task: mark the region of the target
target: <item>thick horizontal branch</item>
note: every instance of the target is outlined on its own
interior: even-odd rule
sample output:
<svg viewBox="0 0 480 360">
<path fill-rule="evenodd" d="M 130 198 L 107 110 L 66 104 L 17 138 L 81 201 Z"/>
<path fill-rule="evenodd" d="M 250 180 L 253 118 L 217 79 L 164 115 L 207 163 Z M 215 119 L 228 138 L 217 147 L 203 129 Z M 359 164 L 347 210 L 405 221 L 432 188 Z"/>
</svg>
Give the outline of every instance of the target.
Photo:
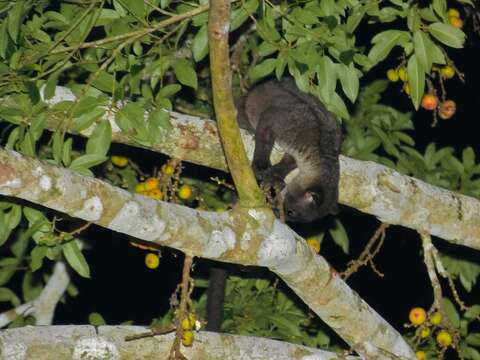
<svg viewBox="0 0 480 360">
<path fill-rule="evenodd" d="M 391 169 L 373 162 L 361 161 L 342 156 L 340 160 L 341 175 L 340 182 L 340 202 L 377 217 L 382 221 L 426 232 L 457 244 L 480 249 L 480 200 L 433 186 L 414 178 L 403 175 Z M 166 154 L 175 158 L 226 171 L 227 169 L 215 121 L 207 120 L 171 112 L 172 129 L 164 139 L 152 145 L 149 149 Z M 141 147 L 121 132 L 113 117 L 109 116 L 113 131 L 113 141 Z M 74 100 L 75 97 L 68 88 L 58 87 L 55 96 L 47 102 L 53 104 L 65 100 Z M 253 157 L 254 141 L 250 134 L 243 131 L 242 135 L 249 158 Z M 272 157 L 272 162 L 278 162 L 283 154 L 275 147 Z M 56 129 L 60 124 L 59 120 L 51 120 L 49 124 L 50 129 Z M 93 126 L 79 134 L 88 137 L 93 130 Z"/>
<path fill-rule="evenodd" d="M 382 358 L 390 358 L 386 354 L 414 359 L 414 354 L 398 333 L 352 290 L 340 278 L 322 257 L 313 253 L 304 240 L 296 234 L 286 225 L 274 218 L 271 211 L 240 208 L 222 213 L 199 211 L 179 205 L 147 198 L 141 195 L 133 194 L 95 178 L 78 175 L 66 169 L 44 164 L 37 159 L 27 158 L 11 150 L 0 150 L 0 194 L 18 197 L 97 224 L 110 229 L 165 246 L 173 247 L 191 255 L 239 264 L 267 266 L 284 280 L 306 304 L 362 356 L 373 358 L 382 354 Z"/>
<path fill-rule="evenodd" d="M 27 353 L 29 359 L 44 360 L 50 360 L 53 353 L 56 359 L 109 359 L 113 360 L 128 359 L 167 359 L 174 336 L 173 333 L 126 342 L 124 340 L 126 336 L 142 333 L 149 329 L 138 326 L 100 326 L 96 328 L 90 325 L 51 326 L 35 327 L 30 326 L 3 331 L 0 335 L 0 353 L 7 359 L 26 359 Z M 349 360 L 359 359 L 353 356 L 344 357 L 340 354 L 274 340 L 253 337 L 205 332 L 195 333 L 195 340 L 191 347 L 182 347 L 182 353 L 189 359 L 237 359 L 241 353 L 241 359 L 248 360 L 274 359 L 281 360 L 309 359 L 324 360 L 342 359 Z"/>
</svg>

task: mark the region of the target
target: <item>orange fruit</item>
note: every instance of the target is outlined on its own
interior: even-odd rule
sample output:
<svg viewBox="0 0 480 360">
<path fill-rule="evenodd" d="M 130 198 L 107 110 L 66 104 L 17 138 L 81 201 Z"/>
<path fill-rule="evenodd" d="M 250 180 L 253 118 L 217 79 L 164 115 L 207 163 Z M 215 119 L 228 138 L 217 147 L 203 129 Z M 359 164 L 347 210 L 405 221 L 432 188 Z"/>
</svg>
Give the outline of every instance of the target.
<svg viewBox="0 0 480 360">
<path fill-rule="evenodd" d="M 447 100 L 441 103 L 440 102 L 439 111 L 439 116 L 440 118 L 445 120 L 449 119 L 455 114 L 456 110 L 456 103 L 452 100 Z"/>
<path fill-rule="evenodd" d="M 438 103 L 438 101 L 435 95 L 431 94 L 425 94 L 422 99 L 421 104 L 422 107 L 427 110 L 433 110 L 437 107 Z"/>
<path fill-rule="evenodd" d="M 411 309 L 409 315 L 409 319 L 412 324 L 416 326 L 420 325 L 424 322 L 425 322 L 427 316 L 426 312 L 423 308 L 419 307 L 416 307 Z"/>
</svg>

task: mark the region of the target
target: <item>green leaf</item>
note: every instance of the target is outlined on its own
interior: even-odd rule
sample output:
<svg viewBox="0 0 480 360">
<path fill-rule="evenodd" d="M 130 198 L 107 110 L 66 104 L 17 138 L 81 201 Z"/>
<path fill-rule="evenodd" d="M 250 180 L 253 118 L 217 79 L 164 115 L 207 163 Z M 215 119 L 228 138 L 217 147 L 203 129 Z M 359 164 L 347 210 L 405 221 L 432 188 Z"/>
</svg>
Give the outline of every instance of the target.
<svg viewBox="0 0 480 360">
<path fill-rule="evenodd" d="M 5 257 L 1 259 L 0 260 L 0 286 L 1 286 L 7 283 L 15 273 L 17 269 L 19 263 L 19 259 L 11 257 Z"/>
<path fill-rule="evenodd" d="M 88 319 L 89 324 L 93 325 L 94 326 L 99 326 L 106 325 L 106 322 L 102 316 L 102 315 L 96 312 L 93 312 L 89 314 Z"/>
<path fill-rule="evenodd" d="M 20 30 L 20 28 L 22 21 L 24 6 L 24 0 L 17 0 L 11 10 L 8 11 L 8 32 L 12 40 L 16 43 L 18 42 L 18 37 Z"/>
<path fill-rule="evenodd" d="M 63 137 L 62 131 L 61 131 L 57 129 L 53 134 L 52 137 L 53 138 L 52 145 L 52 150 L 54 159 L 58 165 L 59 163 L 60 165 L 61 157 L 62 157 Z"/>
<path fill-rule="evenodd" d="M 145 6 L 143 1 L 133 0 L 123 0 L 119 2 L 122 4 L 123 8 L 124 7 L 130 12 L 137 17 L 142 18 L 144 17 L 145 10 Z"/>
<path fill-rule="evenodd" d="M 67 167 L 71 164 L 71 160 L 72 146 L 73 140 L 72 138 L 68 138 L 64 143 L 63 146 L 62 155 L 62 159 L 63 165 Z"/>
<path fill-rule="evenodd" d="M 345 66 L 347 65 L 340 64 L 340 69 L 338 73 L 341 85 L 344 92 L 351 102 L 354 103 L 357 97 L 359 89 L 359 80 L 353 63 L 351 63 L 350 66 Z"/>
<path fill-rule="evenodd" d="M 423 31 L 419 30 L 414 33 L 414 44 L 415 54 L 419 62 L 422 66 L 425 72 L 429 74 L 432 64 L 430 44 L 428 37 Z"/>
<path fill-rule="evenodd" d="M 231 14 L 230 31 L 232 32 L 241 26 L 256 10 L 259 4 L 257 0 L 249 0 L 245 2 L 242 1 L 237 9 L 233 10 Z"/>
<path fill-rule="evenodd" d="M 451 47 L 456 48 L 462 48 L 464 44 L 465 40 L 465 33 L 462 31 L 448 24 L 441 23 L 439 22 L 428 25 L 428 29 L 431 35 L 444 44 Z"/>
<path fill-rule="evenodd" d="M 37 270 L 42 266 L 44 257 L 46 256 L 47 251 L 48 247 L 46 246 L 40 246 L 36 245 L 32 250 L 30 254 L 30 267 L 33 272 Z"/>
<path fill-rule="evenodd" d="M 464 167 L 467 171 L 471 169 L 475 166 L 475 153 L 473 149 L 474 148 L 468 147 L 464 149 L 462 155 L 462 160 Z"/>
<path fill-rule="evenodd" d="M 102 117 L 105 113 L 105 109 L 100 107 L 96 107 L 82 114 L 77 117 L 75 117 L 73 127 L 72 125 L 72 130 L 75 132 L 80 132 L 90 127 L 94 122 Z"/>
<path fill-rule="evenodd" d="M 433 63 L 444 65 L 446 64 L 445 56 L 444 55 L 439 46 L 435 44 L 430 40 L 431 43 L 430 48 L 431 54 L 430 52 L 431 58 Z"/>
<path fill-rule="evenodd" d="M 90 271 L 89 266 L 78 245 L 75 240 L 65 243 L 62 247 L 63 253 L 67 261 L 77 273 L 83 277 L 88 278 L 90 277 Z"/>
<path fill-rule="evenodd" d="M 8 34 L 8 21 L 3 21 L 1 25 L 0 26 L 0 57 L 2 58 L 6 58 L 6 53 L 10 40 Z"/>
<path fill-rule="evenodd" d="M 443 298 L 442 301 L 442 309 L 444 310 L 448 317 L 454 327 L 458 328 L 460 324 L 460 318 L 458 313 L 453 303 L 447 298 Z"/>
<path fill-rule="evenodd" d="M 12 230 L 16 228 L 19 224 L 21 220 L 22 216 L 22 209 L 20 205 L 13 205 L 10 211 L 5 214 L 5 224 L 8 229 Z"/>
<path fill-rule="evenodd" d="M 251 81 L 254 82 L 259 80 L 265 77 L 275 70 L 275 68 L 277 63 L 277 59 L 268 58 L 259 64 L 258 64 L 249 70 L 248 75 Z"/>
<path fill-rule="evenodd" d="M 5 287 L 1 287 L 0 290 L 0 302 L 10 302 L 12 306 L 16 307 L 20 305 L 20 301 L 19 299 L 13 291 Z"/>
<path fill-rule="evenodd" d="M 328 230 L 333 239 L 336 245 L 337 244 L 343 250 L 345 254 L 349 254 L 349 241 L 348 236 L 345 229 L 342 224 L 338 219 L 335 219 L 335 223 L 334 228 Z"/>
<path fill-rule="evenodd" d="M 108 158 L 108 157 L 102 155 L 96 154 L 87 154 L 79 157 L 73 160 L 69 167 L 71 170 L 83 173 L 81 170 L 88 169 L 92 167 L 100 164 L 109 159 Z"/>
<path fill-rule="evenodd" d="M 280 41 L 281 37 L 277 30 L 273 27 L 269 25 L 267 21 L 264 20 L 266 19 L 261 19 L 263 20 L 257 21 L 257 24 L 256 29 L 259 35 L 263 40 L 271 42 L 275 42 Z"/>
<path fill-rule="evenodd" d="M 197 75 L 192 65 L 188 60 L 184 59 L 179 59 L 172 64 L 174 71 L 176 77 L 181 84 L 197 89 L 198 82 L 197 79 Z"/>
<path fill-rule="evenodd" d="M 409 59 L 407 69 L 408 77 L 408 81 L 410 88 L 411 93 L 410 94 L 412 101 L 414 105 L 415 109 L 418 109 L 422 98 L 424 93 L 425 83 L 425 71 L 422 65 L 420 64 L 416 55 L 412 55 Z"/>
<path fill-rule="evenodd" d="M 208 44 L 208 35 L 207 26 L 203 25 L 199 30 L 195 36 L 193 40 L 192 47 L 192 51 L 194 60 L 197 62 L 201 61 L 208 53 L 209 49 Z"/>
<path fill-rule="evenodd" d="M 177 84 L 170 84 L 161 88 L 158 93 L 158 96 L 167 98 L 177 93 L 177 92 L 181 90 L 181 85 Z"/>
<path fill-rule="evenodd" d="M 444 19 L 446 18 L 447 4 L 446 0 L 433 0 L 432 7 L 438 16 Z"/>
<path fill-rule="evenodd" d="M 35 276 L 31 271 L 26 271 L 22 281 L 22 291 L 23 297 L 26 302 L 33 300 L 39 296 L 43 288 L 43 285 L 39 278 Z"/>
<path fill-rule="evenodd" d="M 350 115 L 346 106 L 342 98 L 335 92 L 334 92 L 330 100 L 330 103 L 326 104 L 328 109 L 338 116 L 339 117 L 345 119 L 349 119 Z"/>
<path fill-rule="evenodd" d="M 112 131 L 110 123 L 108 120 L 104 120 L 97 124 L 93 132 L 90 136 L 87 142 L 86 147 L 86 154 L 89 154 L 101 156 L 106 156 L 110 146 L 112 138 Z"/>
<path fill-rule="evenodd" d="M 371 41 L 374 45 L 369 52 L 368 57 L 371 62 L 372 66 L 385 59 L 393 48 L 393 47 L 398 45 L 402 45 L 408 42 L 410 38 L 409 33 L 405 31 L 395 30 L 388 30 L 377 34 L 373 37 Z"/>
<path fill-rule="evenodd" d="M 329 56 L 322 56 L 318 62 L 316 69 L 318 80 L 319 85 L 318 86 L 320 96 L 322 100 L 326 103 L 330 103 L 332 96 L 335 92 L 337 77 L 337 68 L 330 58 Z"/>
<path fill-rule="evenodd" d="M 408 12 L 407 21 L 408 27 L 411 32 L 416 32 L 421 29 L 420 28 L 421 21 L 420 16 L 418 9 L 419 8 L 415 5 L 410 8 Z"/>
<path fill-rule="evenodd" d="M 46 101 L 47 100 L 51 99 L 55 94 L 55 92 L 58 80 L 58 76 L 60 75 L 60 72 L 56 72 L 52 74 L 51 74 L 48 79 L 43 90 L 43 97 Z"/>
<path fill-rule="evenodd" d="M 467 344 L 475 346 L 480 347 L 480 333 L 472 333 L 468 335 L 465 340 Z"/>
<path fill-rule="evenodd" d="M 347 19 L 345 27 L 346 32 L 350 34 L 353 34 L 363 18 L 365 14 L 365 9 L 363 8 L 357 11 L 352 11 L 352 13 Z"/>
<path fill-rule="evenodd" d="M 466 310 L 464 314 L 464 317 L 470 320 L 472 320 L 479 316 L 480 314 L 480 305 L 473 305 Z"/>
<path fill-rule="evenodd" d="M 102 91 L 109 93 L 113 93 L 116 88 L 118 88 L 119 85 L 115 78 L 112 74 L 108 73 L 105 71 L 101 71 L 92 83 L 92 86 Z"/>
</svg>

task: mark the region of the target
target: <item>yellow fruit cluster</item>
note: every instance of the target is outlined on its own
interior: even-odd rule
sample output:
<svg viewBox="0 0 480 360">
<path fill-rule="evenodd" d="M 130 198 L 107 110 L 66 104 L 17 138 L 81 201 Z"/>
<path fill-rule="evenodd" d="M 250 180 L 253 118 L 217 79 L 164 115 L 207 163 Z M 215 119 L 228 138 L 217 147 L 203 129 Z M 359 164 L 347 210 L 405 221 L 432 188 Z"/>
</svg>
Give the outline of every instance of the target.
<svg viewBox="0 0 480 360">
<path fill-rule="evenodd" d="M 159 188 L 159 179 L 154 177 L 150 177 L 143 182 L 138 183 L 135 188 L 135 191 L 144 195 L 152 198 L 156 200 L 158 200 L 162 199 L 163 195 L 162 191 Z"/>
<path fill-rule="evenodd" d="M 387 76 L 388 80 L 392 82 L 396 82 L 400 79 L 403 83 L 404 81 L 403 87 L 403 91 L 408 95 L 410 95 L 410 87 L 408 81 L 407 71 L 405 67 L 401 65 L 401 67 L 394 69 L 389 69 L 387 72 Z"/>
<path fill-rule="evenodd" d="M 456 28 L 462 28 L 463 26 L 463 21 L 460 17 L 460 14 L 458 10 L 453 8 L 450 8 L 447 12 L 448 20 L 450 24 L 451 25 Z"/>
<path fill-rule="evenodd" d="M 194 334 L 192 330 L 195 328 L 196 324 L 196 318 L 194 314 L 189 312 L 188 316 L 181 321 L 181 325 L 183 330 L 182 343 L 185 346 L 191 346 L 193 343 L 194 338 Z"/>
<path fill-rule="evenodd" d="M 428 321 L 427 320 L 427 314 L 425 310 L 421 307 L 415 307 L 410 310 L 409 315 L 409 319 L 411 323 L 415 326 L 419 326 L 424 324 L 419 333 L 420 338 L 425 339 L 429 337 L 431 333 L 431 327 L 441 325 L 442 321 L 442 316 L 440 312 L 435 312 L 429 316 Z M 440 329 L 436 334 L 436 342 L 440 347 L 445 348 L 449 346 L 453 343 L 453 339 L 451 334 L 445 329 Z M 425 351 L 417 351 L 416 354 L 417 359 L 422 360 L 426 360 L 427 358 Z"/>
<path fill-rule="evenodd" d="M 120 167 L 125 167 L 128 163 L 129 159 L 125 157 L 121 156 L 117 156 L 113 155 L 115 156 L 111 156 L 111 161 L 115 166 Z"/>
</svg>

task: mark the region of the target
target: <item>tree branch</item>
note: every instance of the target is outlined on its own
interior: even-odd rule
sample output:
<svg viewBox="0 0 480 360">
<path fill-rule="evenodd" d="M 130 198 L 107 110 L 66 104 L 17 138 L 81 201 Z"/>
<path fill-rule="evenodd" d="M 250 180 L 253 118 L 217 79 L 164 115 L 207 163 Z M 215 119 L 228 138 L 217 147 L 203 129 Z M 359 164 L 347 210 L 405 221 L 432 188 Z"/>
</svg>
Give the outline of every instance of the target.
<svg viewBox="0 0 480 360">
<path fill-rule="evenodd" d="M 429 233 L 456 244 L 480 250 L 480 200 L 466 196 L 431 185 L 417 179 L 403 175 L 391 169 L 373 162 L 356 160 L 341 155 L 340 160 L 341 177 L 340 178 L 339 201 L 343 204 L 375 216 L 386 223 L 399 225 Z M 227 167 L 219 139 L 218 130 L 215 122 L 173 112 L 169 113 L 173 128 L 166 136 L 150 147 L 139 145 L 122 133 L 115 121 L 111 111 L 105 118 L 111 123 L 113 132 L 113 141 L 163 153 L 175 158 L 226 171 Z M 47 101 L 51 105 L 67 100 L 74 101 L 76 96 L 67 88 L 57 86 L 55 96 Z M 254 142 L 252 136 L 243 130 L 241 134 L 249 160 L 253 158 Z M 271 157 L 273 163 L 279 162 L 283 154 L 276 146 Z M 49 119 L 48 128 L 54 130 L 61 124 L 61 119 Z M 69 132 L 87 137 L 94 131 L 95 125 L 79 133 Z M 1 102 L 8 102 L 8 98 L 4 98 Z"/>
<path fill-rule="evenodd" d="M 27 316 L 32 314 L 35 318 L 37 325 L 51 325 L 56 305 L 65 292 L 70 281 L 70 278 L 65 265 L 62 261 L 57 261 L 52 274 L 39 296 L 34 300 L 21 305 L 13 309 L 7 311 L 0 314 L 0 328 L 7 325 L 20 315 Z"/>
<path fill-rule="evenodd" d="M 216 118 L 221 140 L 229 171 L 232 175 L 239 198 L 240 203 L 247 207 L 265 207 L 265 196 L 257 184 L 243 145 L 238 124 L 236 120 L 236 111 L 233 99 L 231 84 L 231 78 L 230 59 L 228 37 L 230 25 L 230 2 L 223 0 L 210 0 L 210 6 L 208 28 L 210 55 L 210 62 L 213 96 Z"/>
<path fill-rule="evenodd" d="M 239 264 L 267 266 L 281 277 L 308 305 L 318 315 L 361 355 L 367 357 L 381 356 L 385 358 L 399 356 L 414 359 L 413 352 L 397 332 L 346 285 L 322 257 L 313 253 L 304 240 L 292 231 L 288 226 L 273 218 L 272 211 L 261 209 L 240 209 L 222 213 L 199 211 L 176 204 L 153 200 L 137 194 L 133 194 L 95 178 L 81 176 L 66 169 L 44 164 L 37 159 L 27 158 L 11 150 L 0 150 L 0 194 L 18 197 L 97 224 L 107 228 L 164 246 L 170 246 L 191 255 Z"/>
<path fill-rule="evenodd" d="M 44 359 L 47 354 L 55 354 L 56 358 L 75 359 L 83 359 L 98 358 L 115 360 L 130 358 L 145 358 L 166 359 L 173 339 L 173 334 L 162 335 L 129 342 L 124 341 L 125 336 L 146 332 L 148 328 L 137 326 L 101 326 L 97 328 L 89 325 L 69 326 L 24 327 L 6 330 L 0 333 L 0 353 L 7 359 L 24 359 L 28 353 L 28 358 L 35 359 Z M 247 360 L 271 359 L 284 360 L 306 359 L 327 360 L 339 359 L 354 360 L 359 357 L 349 356 L 275 340 L 244 336 L 213 333 L 202 331 L 197 334 L 198 341 L 194 342 L 192 347 L 183 347 L 182 351 L 188 359 L 199 359 L 198 354 L 209 354 L 211 359 L 231 359 L 238 358 L 238 354 L 242 354 L 242 359 Z"/>
</svg>

